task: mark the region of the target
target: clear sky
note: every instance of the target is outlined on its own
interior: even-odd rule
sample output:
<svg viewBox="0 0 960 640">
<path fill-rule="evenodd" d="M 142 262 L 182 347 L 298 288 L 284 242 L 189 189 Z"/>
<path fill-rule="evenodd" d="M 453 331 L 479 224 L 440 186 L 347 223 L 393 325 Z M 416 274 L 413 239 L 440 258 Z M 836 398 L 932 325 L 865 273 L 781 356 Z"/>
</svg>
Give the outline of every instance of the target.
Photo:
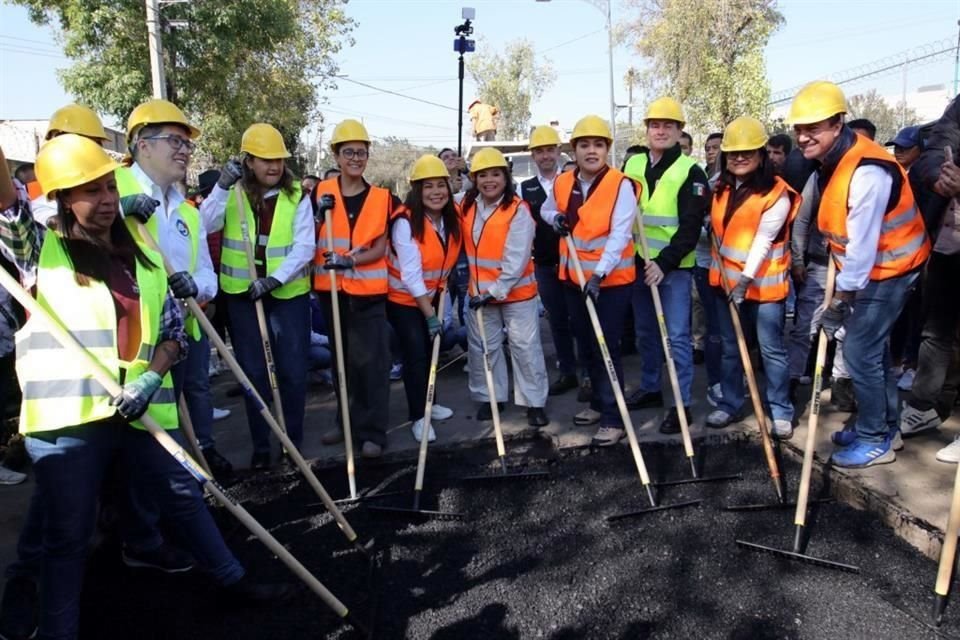
<svg viewBox="0 0 960 640">
<path fill-rule="evenodd" d="M 609 87 L 604 16 L 589 0 L 463 0 L 351 0 L 347 11 L 358 23 L 353 35 L 357 43 L 338 54 L 341 72 L 354 80 L 450 106 L 445 109 L 378 92 L 343 80 L 326 97 L 325 115 L 332 124 L 346 117 L 362 117 L 373 136 L 397 136 L 436 146 L 456 145 L 457 57 L 453 49 L 453 27 L 460 23 L 460 7 L 474 6 L 477 46 L 499 48 L 509 41 L 523 36 L 532 41 L 537 51 L 552 64 L 557 75 L 555 83 L 532 108 L 534 124 L 557 118 L 566 129 L 585 113 L 609 114 Z M 773 92 L 864 65 L 876 68 L 883 59 L 939 41 L 956 44 L 960 0 L 781 0 L 779 7 L 787 20 L 767 46 L 767 66 Z M 57 82 L 56 70 L 69 65 L 50 29 L 31 25 L 25 9 L 0 3 L 0 118 L 43 118 L 71 99 Z M 907 75 L 908 91 L 930 84 L 953 84 L 954 58 L 950 55 L 911 68 Z M 616 103 L 627 104 L 623 74 L 631 65 L 642 69 L 646 62 L 625 44 L 614 49 Z M 898 72 L 848 86 L 850 94 L 874 88 L 887 95 L 899 94 L 905 78 Z M 625 0 L 613 0 L 615 22 L 627 21 L 634 13 Z M 467 76 L 464 101 L 469 102 L 475 88 Z M 635 95 L 640 114 L 646 98 Z"/>
</svg>

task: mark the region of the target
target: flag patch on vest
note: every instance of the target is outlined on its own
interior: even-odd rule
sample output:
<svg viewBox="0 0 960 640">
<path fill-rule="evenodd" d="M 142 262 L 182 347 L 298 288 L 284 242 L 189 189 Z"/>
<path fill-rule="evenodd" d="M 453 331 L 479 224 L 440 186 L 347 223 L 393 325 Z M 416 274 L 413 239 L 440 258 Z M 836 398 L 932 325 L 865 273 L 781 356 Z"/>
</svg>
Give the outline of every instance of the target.
<svg viewBox="0 0 960 640">
<path fill-rule="evenodd" d="M 698 197 L 703 197 L 706 193 L 706 185 L 699 183 L 692 183 L 692 190 L 694 195 Z"/>
</svg>

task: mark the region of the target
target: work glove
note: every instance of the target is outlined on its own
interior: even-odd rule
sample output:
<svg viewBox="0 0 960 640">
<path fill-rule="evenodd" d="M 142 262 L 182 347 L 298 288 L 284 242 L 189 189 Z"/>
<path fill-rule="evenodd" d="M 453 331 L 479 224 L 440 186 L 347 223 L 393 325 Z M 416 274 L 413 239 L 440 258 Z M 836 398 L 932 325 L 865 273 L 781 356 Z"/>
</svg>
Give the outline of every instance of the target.
<svg viewBox="0 0 960 640">
<path fill-rule="evenodd" d="M 426 319 L 428 334 L 431 341 L 438 336 L 442 334 L 442 324 L 436 315 L 432 315 Z"/>
<path fill-rule="evenodd" d="M 563 214 L 558 214 L 554 219 L 553 225 L 553 230 L 559 235 L 563 237 L 569 235 L 570 231 L 566 216 Z"/>
<path fill-rule="evenodd" d="M 832 340 L 843 325 L 846 318 L 850 312 L 850 306 L 846 301 L 834 299 L 827 308 L 822 310 L 818 315 L 815 311 L 815 316 L 811 326 L 811 337 L 815 337 L 821 328 L 824 332 L 828 339 Z"/>
<path fill-rule="evenodd" d="M 174 296 L 179 299 L 192 298 L 196 298 L 198 294 L 198 287 L 194 279 L 185 271 L 179 271 L 168 277 L 168 285 Z"/>
<path fill-rule="evenodd" d="M 235 159 L 231 159 L 221 167 L 220 177 L 217 182 L 217 186 L 224 190 L 228 190 L 243 176 L 243 168 L 241 162 Z"/>
<path fill-rule="evenodd" d="M 475 310 L 486 305 L 494 299 L 493 295 L 487 292 L 476 296 L 472 296 L 468 301 L 468 305 L 471 310 Z"/>
<path fill-rule="evenodd" d="M 327 270 L 334 270 L 341 271 L 354 268 L 355 264 L 354 258 L 352 256 L 341 254 L 334 252 L 327 251 L 323 253 L 325 261 L 323 268 Z"/>
<path fill-rule="evenodd" d="M 741 276 L 736 286 L 732 289 L 728 295 L 728 300 L 739 306 L 744 301 L 746 292 L 752 282 L 752 278 Z"/>
<path fill-rule="evenodd" d="M 317 202 L 315 217 L 317 223 L 321 225 L 325 217 L 325 213 L 333 208 L 336 201 L 334 196 L 330 194 L 322 194 L 319 198 Z"/>
<path fill-rule="evenodd" d="M 117 408 L 117 412 L 126 420 L 131 422 L 138 419 L 145 413 L 151 398 L 160 386 L 162 382 L 162 377 L 152 370 L 148 370 L 133 381 L 124 385 L 121 393 L 112 400 L 111 404 Z"/>
<path fill-rule="evenodd" d="M 255 301 L 260 299 L 267 294 L 275 289 L 279 288 L 281 285 L 280 281 L 270 275 L 269 277 L 259 278 L 253 281 L 247 290 L 247 294 L 251 300 Z"/>
<path fill-rule="evenodd" d="M 598 274 L 593 274 L 584 287 L 583 292 L 585 296 L 596 302 L 601 292 L 601 284 L 603 277 Z"/>
<path fill-rule="evenodd" d="M 160 204 L 160 202 L 144 194 L 127 195 L 120 198 L 120 205 L 124 216 L 133 218 L 141 223 L 146 224 L 156 209 Z"/>
</svg>

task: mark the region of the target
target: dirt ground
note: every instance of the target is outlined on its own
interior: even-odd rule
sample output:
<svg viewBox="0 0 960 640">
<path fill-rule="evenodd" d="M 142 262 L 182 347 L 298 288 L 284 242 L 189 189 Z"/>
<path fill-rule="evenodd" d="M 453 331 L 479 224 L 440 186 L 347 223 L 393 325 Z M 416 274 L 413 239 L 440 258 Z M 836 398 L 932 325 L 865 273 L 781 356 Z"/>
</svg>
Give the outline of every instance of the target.
<svg viewBox="0 0 960 640">
<path fill-rule="evenodd" d="M 458 639 L 700 638 L 775 639 L 869 638 L 873 640 L 960 637 L 960 607 L 950 607 L 939 634 L 928 625 L 936 565 L 900 540 L 873 515 L 833 503 L 817 505 L 810 520 L 809 554 L 860 566 L 861 574 L 835 571 L 741 549 L 736 538 L 789 549 L 793 538 L 793 510 L 734 513 L 721 510 L 726 504 L 770 502 L 774 495 L 758 447 L 743 441 L 701 448 L 705 476 L 742 472 L 742 481 L 665 487 L 659 492 L 662 504 L 702 498 L 700 506 L 666 511 L 608 524 L 605 517 L 647 505 L 627 448 L 604 451 L 576 450 L 559 456 L 544 445 L 534 445 L 518 463 L 551 472 L 548 479 L 463 483 L 459 477 L 495 469 L 493 448 L 481 446 L 440 453 L 429 460 L 423 507 L 464 513 L 464 521 L 414 521 L 378 514 L 361 505 L 347 506 L 347 516 L 363 540 L 374 539 L 378 554 L 373 579 L 361 554 L 351 549 L 307 486 L 291 473 L 255 474 L 230 491 L 360 618 L 373 623 L 376 638 Z M 131 573 L 119 564 L 117 551 L 106 545 L 95 553 L 85 585 L 82 637 L 97 640 L 319 638 L 356 638 L 309 591 L 276 607 L 255 610 L 223 602 L 201 576 L 171 577 Z M 227 540 L 251 572 L 269 581 L 293 578 L 253 537 L 219 512 Z M 385 464 L 362 468 L 363 486 L 383 491 L 413 487 L 413 464 Z M 678 447 L 650 445 L 645 452 L 653 479 L 683 478 L 690 470 Z M 345 495 L 345 475 L 341 467 L 320 471 L 320 478 L 335 497 Z M 408 496 L 381 499 L 380 504 L 409 507 Z M 795 464 L 784 465 L 789 484 L 799 475 Z"/>
</svg>

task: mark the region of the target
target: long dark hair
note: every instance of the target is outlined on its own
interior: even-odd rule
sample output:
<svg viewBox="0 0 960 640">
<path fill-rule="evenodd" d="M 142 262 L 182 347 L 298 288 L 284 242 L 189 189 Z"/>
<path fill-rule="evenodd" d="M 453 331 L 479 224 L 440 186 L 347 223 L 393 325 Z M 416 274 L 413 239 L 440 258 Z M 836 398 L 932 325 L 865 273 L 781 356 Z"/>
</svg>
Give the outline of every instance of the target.
<svg viewBox="0 0 960 640">
<path fill-rule="evenodd" d="M 760 155 L 760 166 L 744 180 L 738 189 L 736 185 L 737 177 L 727 170 L 727 152 L 721 152 L 717 160 L 720 164 L 720 175 L 716 184 L 715 191 L 718 195 L 729 188 L 734 196 L 728 200 L 728 211 L 725 215 L 734 210 L 751 195 L 763 195 L 769 192 L 776 183 L 773 165 L 770 161 L 765 147 L 760 147 L 758 151 Z"/>
<path fill-rule="evenodd" d="M 425 218 L 426 213 L 422 198 L 423 188 L 423 181 L 419 180 L 412 183 L 412 187 L 405 200 L 405 206 L 410 212 L 410 223 L 412 236 L 422 243 L 426 226 Z M 444 226 L 445 232 L 457 242 L 460 238 L 460 223 L 449 180 L 443 180 L 447 190 L 449 198 L 441 212 L 441 216 Z"/>
<path fill-rule="evenodd" d="M 241 184 L 251 203 L 251 208 L 256 212 L 262 203 L 263 195 L 267 190 L 257 179 L 252 169 L 247 166 L 247 159 L 252 156 L 245 153 L 241 161 L 242 171 Z M 295 177 L 287 165 L 286 161 L 284 161 L 283 173 L 280 180 L 275 187 L 283 191 L 289 196 L 293 194 Z"/>
<path fill-rule="evenodd" d="M 495 167 L 504 173 L 505 181 L 505 187 L 502 199 L 502 203 L 510 203 L 516 194 L 516 188 L 509 168 L 499 167 Z M 472 185 L 465 195 L 462 204 L 462 211 L 465 212 L 474 204 L 479 196 L 479 191 L 475 182 Z"/>
<path fill-rule="evenodd" d="M 110 229 L 111 247 L 90 234 L 79 224 L 76 216 L 66 204 L 63 197 L 68 191 L 64 190 L 57 193 L 56 197 L 58 210 L 56 228 L 61 237 L 67 254 L 74 268 L 75 281 L 81 286 L 89 286 L 91 280 L 107 282 L 113 268 L 112 258 L 119 257 L 126 263 L 138 262 L 142 266 L 149 269 L 158 267 L 146 255 L 134 239 L 118 210 Z"/>
</svg>

